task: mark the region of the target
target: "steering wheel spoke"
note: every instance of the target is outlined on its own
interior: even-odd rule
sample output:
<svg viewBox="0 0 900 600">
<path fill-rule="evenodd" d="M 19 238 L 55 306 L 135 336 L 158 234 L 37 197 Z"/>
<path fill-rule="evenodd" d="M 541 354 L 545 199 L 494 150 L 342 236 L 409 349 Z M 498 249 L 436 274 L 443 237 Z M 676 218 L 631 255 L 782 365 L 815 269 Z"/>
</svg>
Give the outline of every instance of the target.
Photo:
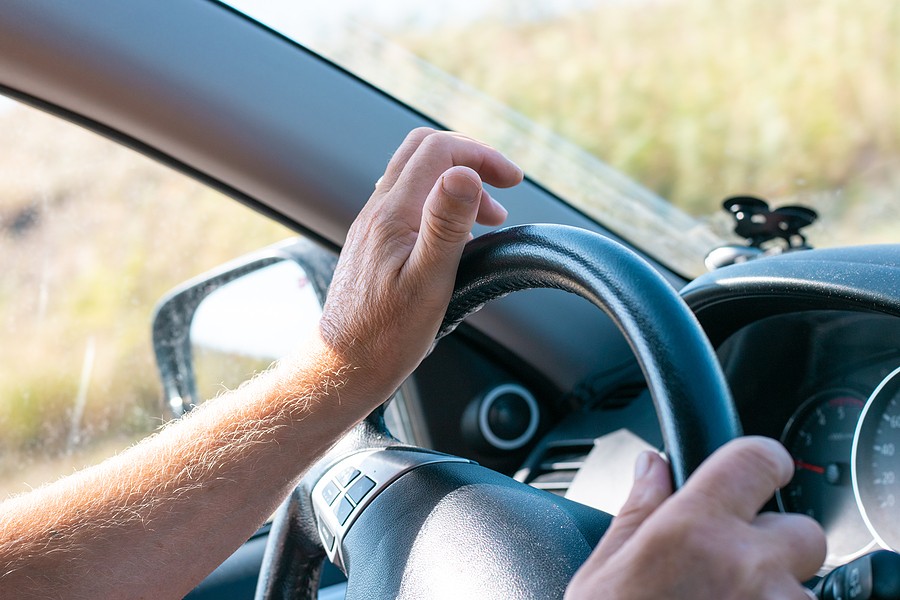
<svg viewBox="0 0 900 600">
<path fill-rule="evenodd" d="M 392 483 L 413 469 L 426 465 L 440 463 L 472 463 L 467 459 L 420 449 L 400 447 L 392 447 L 361 451 L 344 458 L 332 466 L 322 477 L 312 491 L 314 509 L 316 513 L 320 537 L 329 559 L 340 569 L 345 569 L 342 546 L 345 535 L 356 519 L 374 499 Z"/>
</svg>

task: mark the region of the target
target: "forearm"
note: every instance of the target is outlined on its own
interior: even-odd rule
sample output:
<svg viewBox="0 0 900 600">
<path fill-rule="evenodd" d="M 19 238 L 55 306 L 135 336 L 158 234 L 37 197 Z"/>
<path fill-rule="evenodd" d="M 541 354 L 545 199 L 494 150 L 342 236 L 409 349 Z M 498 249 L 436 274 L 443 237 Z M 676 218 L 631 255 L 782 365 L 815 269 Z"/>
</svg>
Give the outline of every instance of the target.
<svg viewBox="0 0 900 600">
<path fill-rule="evenodd" d="M 0 597 L 181 597 L 252 534 L 294 486 L 303 470 L 378 402 L 350 364 L 316 337 L 304 353 L 283 361 L 245 385 L 198 408 L 194 413 L 118 456 L 92 468 L 0 505 Z"/>
<path fill-rule="evenodd" d="M 460 254 L 475 222 L 498 226 L 507 212 L 483 189 L 483 182 L 502 188 L 520 183 L 523 172 L 493 149 L 459 135 L 418 128 L 405 139 L 350 232 L 333 280 L 317 335 L 304 355 L 288 359 L 238 390 L 208 403 L 186 418 L 112 460 L 0 505 L 0 597 L 180 597 L 238 547 L 285 497 L 305 469 L 352 426 L 388 397 L 425 355 L 437 331 L 451 293 Z"/>
</svg>

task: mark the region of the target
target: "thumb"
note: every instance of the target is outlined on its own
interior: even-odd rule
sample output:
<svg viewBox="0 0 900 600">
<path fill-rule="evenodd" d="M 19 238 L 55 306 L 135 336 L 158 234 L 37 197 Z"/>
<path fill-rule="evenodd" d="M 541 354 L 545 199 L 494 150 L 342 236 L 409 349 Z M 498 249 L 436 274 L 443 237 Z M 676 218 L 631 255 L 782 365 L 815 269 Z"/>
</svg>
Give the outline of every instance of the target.
<svg viewBox="0 0 900 600">
<path fill-rule="evenodd" d="M 417 267 L 429 272 L 450 273 L 451 282 L 464 245 L 470 238 L 470 233 L 475 221 L 482 195 L 482 181 L 476 172 L 470 168 L 458 166 L 447 170 L 438 180 L 428 196 L 424 204 L 418 238 L 412 253 L 411 260 Z"/>
<path fill-rule="evenodd" d="M 630 538 L 640 526 L 672 493 L 672 483 L 667 462 L 655 452 L 647 451 L 638 456 L 635 467 L 635 480 L 628 498 L 588 561 L 597 565 L 604 563 Z"/>
</svg>

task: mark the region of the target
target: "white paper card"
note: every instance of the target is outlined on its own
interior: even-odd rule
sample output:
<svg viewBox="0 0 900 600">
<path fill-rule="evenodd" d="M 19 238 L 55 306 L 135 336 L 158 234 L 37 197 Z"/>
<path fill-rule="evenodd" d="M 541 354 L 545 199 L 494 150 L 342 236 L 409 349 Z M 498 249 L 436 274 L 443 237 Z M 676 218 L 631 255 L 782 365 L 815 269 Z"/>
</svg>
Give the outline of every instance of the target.
<svg viewBox="0 0 900 600">
<path fill-rule="evenodd" d="M 620 429 L 594 440 L 594 445 L 573 480 L 565 498 L 599 509 L 612 515 L 618 514 L 632 487 L 635 462 L 640 453 L 646 450 L 656 451 L 658 450 L 627 429 Z"/>
</svg>

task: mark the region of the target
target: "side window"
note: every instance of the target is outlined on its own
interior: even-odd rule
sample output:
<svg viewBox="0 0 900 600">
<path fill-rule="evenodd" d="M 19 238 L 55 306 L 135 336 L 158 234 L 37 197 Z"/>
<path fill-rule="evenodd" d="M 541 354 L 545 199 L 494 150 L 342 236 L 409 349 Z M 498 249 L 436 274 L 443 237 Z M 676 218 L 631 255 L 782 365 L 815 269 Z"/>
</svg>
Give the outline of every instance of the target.
<svg viewBox="0 0 900 600">
<path fill-rule="evenodd" d="M 151 346 L 151 319 L 156 301 L 175 285 L 230 259 L 296 234 L 247 208 L 139 154 L 50 115 L 0 98 L 0 273 L 0 498 L 37 486 L 111 455 L 156 430 L 166 417 Z"/>
</svg>

